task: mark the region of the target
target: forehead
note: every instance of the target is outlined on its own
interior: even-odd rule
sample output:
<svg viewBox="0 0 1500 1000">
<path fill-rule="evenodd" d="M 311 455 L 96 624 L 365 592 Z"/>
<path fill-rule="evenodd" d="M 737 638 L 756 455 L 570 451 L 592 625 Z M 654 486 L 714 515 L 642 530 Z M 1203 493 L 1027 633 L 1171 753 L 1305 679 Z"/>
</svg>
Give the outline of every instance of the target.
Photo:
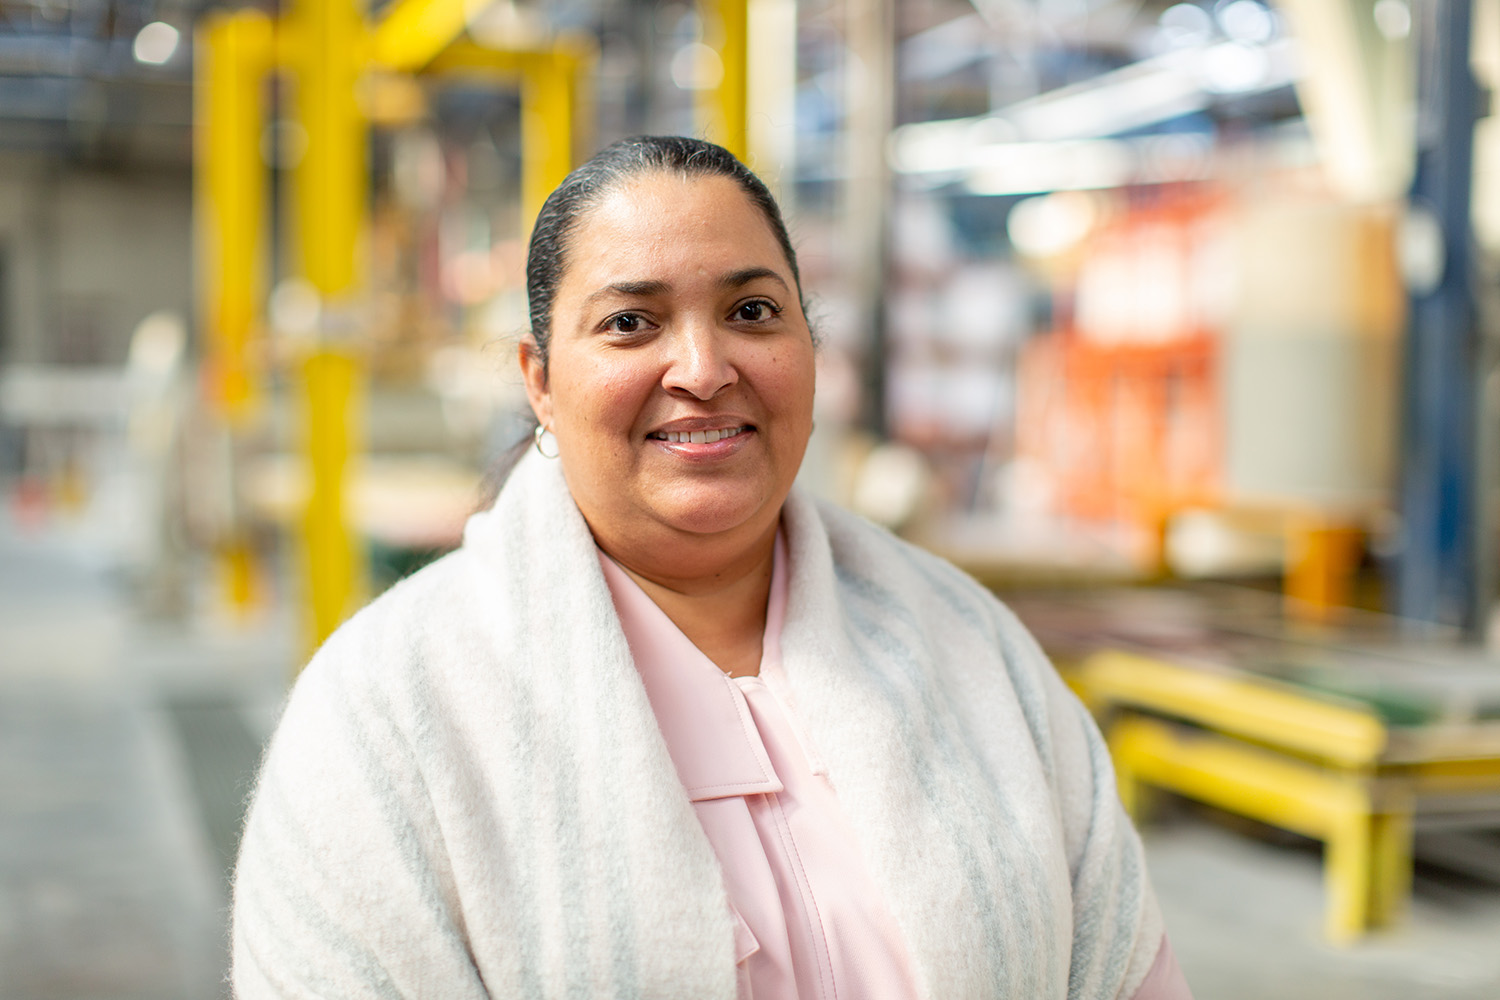
<svg viewBox="0 0 1500 1000">
<path fill-rule="evenodd" d="M 791 280 L 785 256 L 768 220 L 733 179 L 720 176 L 685 176 L 673 173 L 655 173 L 631 179 L 608 192 L 595 206 L 581 216 L 569 240 L 563 284 L 595 284 L 618 280 L 686 280 L 694 275 L 753 266 L 769 267 Z"/>
</svg>

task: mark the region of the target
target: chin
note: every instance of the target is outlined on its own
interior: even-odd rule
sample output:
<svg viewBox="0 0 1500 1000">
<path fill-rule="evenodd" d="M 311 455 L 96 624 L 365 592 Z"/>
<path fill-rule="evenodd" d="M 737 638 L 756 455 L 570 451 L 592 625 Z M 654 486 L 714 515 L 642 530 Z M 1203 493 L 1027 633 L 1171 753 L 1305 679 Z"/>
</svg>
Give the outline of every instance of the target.
<svg viewBox="0 0 1500 1000">
<path fill-rule="evenodd" d="M 762 494 L 750 496 L 742 495 L 725 495 L 720 491 L 715 491 L 709 495 L 675 496 L 663 512 L 663 520 L 677 530 L 697 535 L 710 535 L 728 532 L 739 528 L 754 520 L 766 510 L 767 498 Z"/>
</svg>

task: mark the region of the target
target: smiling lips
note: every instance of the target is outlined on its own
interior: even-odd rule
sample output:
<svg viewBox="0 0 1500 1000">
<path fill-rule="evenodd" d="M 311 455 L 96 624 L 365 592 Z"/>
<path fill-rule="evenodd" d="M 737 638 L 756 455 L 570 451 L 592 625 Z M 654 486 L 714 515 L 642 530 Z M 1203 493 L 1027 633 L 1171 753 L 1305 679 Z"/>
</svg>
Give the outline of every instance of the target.
<svg viewBox="0 0 1500 1000">
<path fill-rule="evenodd" d="M 717 429 L 686 431 L 661 431 L 652 433 L 647 436 L 653 439 L 682 444 L 691 443 L 696 444 L 713 443 L 735 437 L 749 430 L 749 424 L 734 427 Z"/>
</svg>

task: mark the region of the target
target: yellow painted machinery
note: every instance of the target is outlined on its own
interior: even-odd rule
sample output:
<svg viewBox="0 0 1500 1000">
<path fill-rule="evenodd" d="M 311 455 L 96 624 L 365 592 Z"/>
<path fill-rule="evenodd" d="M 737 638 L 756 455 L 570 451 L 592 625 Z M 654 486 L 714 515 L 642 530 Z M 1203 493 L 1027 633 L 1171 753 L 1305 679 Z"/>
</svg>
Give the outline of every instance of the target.
<svg viewBox="0 0 1500 1000">
<path fill-rule="evenodd" d="M 1430 639 L 1414 642 L 1388 626 L 1353 632 L 1282 623 L 1251 608 L 1276 606 L 1271 595 L 1217 610 L 1178 595 L 1113 592 L 1127 606 L 1099 617 L 1077 607 L 1060 616 L 1037 601 L 1039 635 L 1071 664 L 1069 680 L 1100 717 L 1113 754 L 1122 801 L 1139 821 L 1147 818 L 1153 790 L 1163 790 L 1323 842 L 1326 892 L 1325 933 L 1334 942 L 1347 942 L 1401 917 L 1410 893 L 1414 830 L 1430 825 L 1441 830 L 1500 826 L 1500 669 L 1484 652 Z M 1025 601 L 1019 611 L 1031 623 Z"/>
<path fill-rule="evenodd" d="M 264 357 L 263 319 L 266 290 L 268 175 L 261 148 L 269 117 L 268 79 L 275 74 L 292 101 L 277 117 L 295 123 L 304 147 L 293 171 L 292 197 L 296 255 L 291 267 L 319 296 L 317 330 L 300 367 L 303 453 L 308 490 L 300 527 L 308 637 L 315 647 L 365 598 L 364 569 L 346 514 L 348 467 L 362 449 L 358 418 L 365 376 L 359 341 L 367 306 L 364 252 L 369 174 L 367 155 L 371 97 L 384 84 L 414 77 L 477 76 L 521 89 L 522 219 L 533 219 L 547 193 L 565 176 L 586 140 L 583 109 L 594 56 L 592 40 L 561 35 L 541 46 L 494 48 L 471 41 L 466 30 L 475 5 L 469 0 L 396 0 L 371 20 L 358 0 L 294 0 L 277 21 L 254 9 L 212 12 L 202 20 L 197 36 L 195 137 L 198 264 L 206 391 L 227 429 L 232 468 L 235 442 L 256 411 Z M 743 157 L 746 153 L 747 0 L 709 0 L 703 8 L 724 73 L 699 106 L 703 131 Z M 219 545 L 232 599 L 241 604 L 253 601 L 251 548 L 243 528 L 231 529 Z"/>
</svg>

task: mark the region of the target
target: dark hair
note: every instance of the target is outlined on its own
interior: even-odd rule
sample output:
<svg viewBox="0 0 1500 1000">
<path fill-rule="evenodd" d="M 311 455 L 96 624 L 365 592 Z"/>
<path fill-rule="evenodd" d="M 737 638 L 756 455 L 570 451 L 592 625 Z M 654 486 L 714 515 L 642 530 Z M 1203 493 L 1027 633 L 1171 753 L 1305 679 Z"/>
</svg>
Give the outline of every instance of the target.
<svg viewBox="0 0 1500 1000">
<path fill-rule="evenodd" d="M 707 141 L 687 137 L 643 135 L 617 141 L 571 172 L 546 200 L 532 229 L 527 262 L 527 286 L 531 332 L 544 373 L 547 369 L 553 304 L 557 286 L 566 269 L 571 237 L 583 215 L 596 206 L 607 194 L 632 178 L 651 173 L 677 173 L 687 177 L 722 176 L 734 181 L 766 220 L 778 242 L 801 295 L 800 275 L 795 253 L 777 203 L 763 182 L 728 150 Z"/>
</svg>

